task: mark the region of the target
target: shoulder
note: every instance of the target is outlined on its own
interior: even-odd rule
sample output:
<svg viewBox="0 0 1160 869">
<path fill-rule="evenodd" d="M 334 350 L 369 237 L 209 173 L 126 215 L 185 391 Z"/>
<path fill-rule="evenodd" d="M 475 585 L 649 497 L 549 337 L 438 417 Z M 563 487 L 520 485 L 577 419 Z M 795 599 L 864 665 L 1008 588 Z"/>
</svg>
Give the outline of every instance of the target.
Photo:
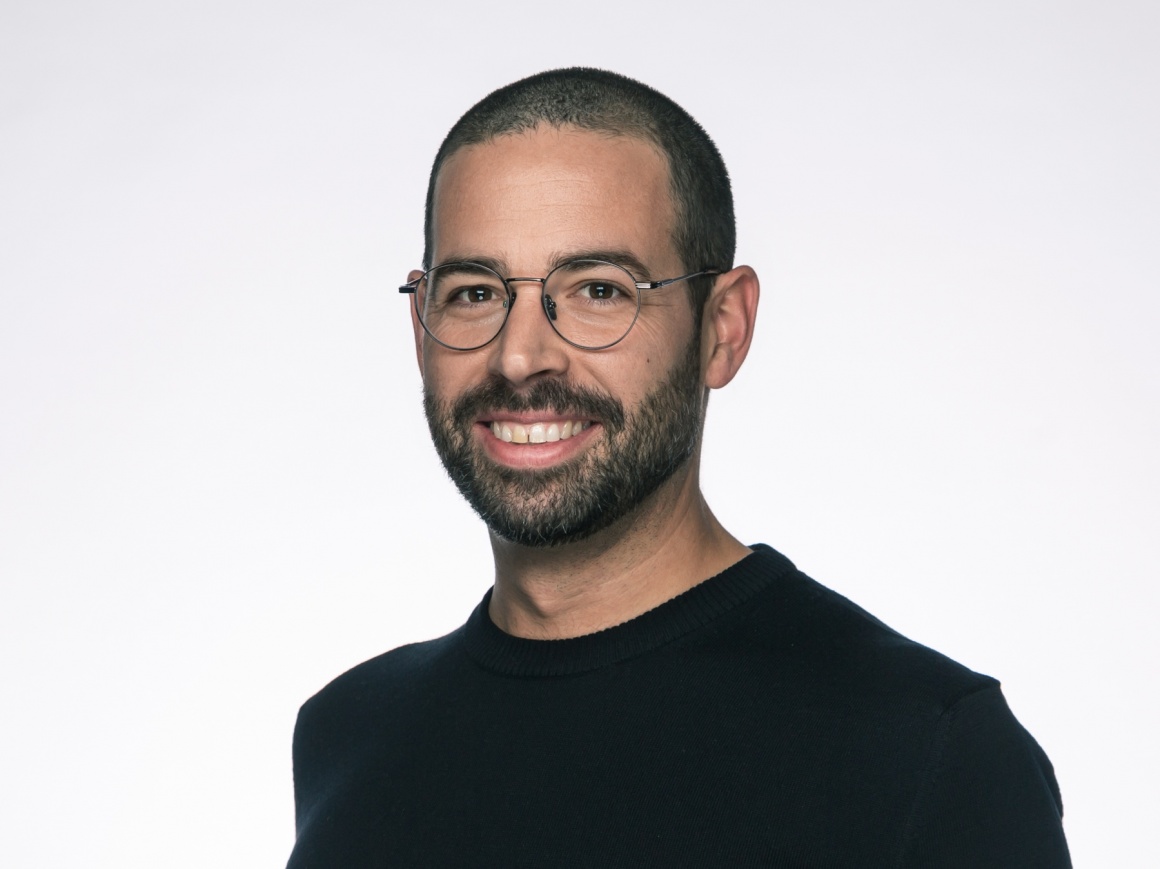
<svg viewBox="0 0 1160 869">
<path fill-rule="evenodd" d="M 1016 720 L 997 685 L 968 695 L 954 704 L 939 719 L 905 831 L 899 865 L 921 867 L 972 865 L 1070 867 L 1070 859 L 1062 825 L 1063 803 L 1052 764 L 1037 742 Z"/>
<path fill-rule="evenodd" d="M 750 606 L 744 630 L 752 632 L 754 641 L 777 648 L 777 658 L 792 669 L 800 669 L 803 678 L 816 687 L 829 685 L 840 691 L 845 702 L 859 697 L 870 703 L 910 706 L 921 713 L 938 715 L 973 693 L 997 687 L 999 682 L 899 633 L 861 607 L 798 570 L 789 560 L 767 547 L 756 548 L 757 564 L 778 576 Z"/>
<path fill-rule="evenodd" d="M 456 656 L 462 640 L 462 628 L 440 638 L 402 646 L 359 664 L 334 679 L 303 704 L 299 711 L 295 734 L 295 743 L 323 737 L 327 733 L 340 729 L 348 734 L 351 727 L 376 715 L 407 706 L 413 697 L 421 693 L 434 674 L 447 666 Z"/>
<path fill-rule="evenodd" d="M 334 794 L 340 794 L 361 775 L 382 744 L 406 745 L 405 733 L 415 725 L 410 720 L 423 684 L 429 682 L 429 675 L 455 659 L 462 630 L 435 640 L 404 646 L 369 660 L 343 673 L 310 698 L 299 710 L 293 738 L 293 760 L 297 824 L 300 834 Z"/>
<path fill-rule="evenodd" d="M 744 625 L 753 642 L 776 648 L 777 678 L 810 708 L 854 724 L 845 744 L 865 739 L 875 752 L 889 754 L 897 772 L 910 768 L 916 782 L 905 842 L 906 866 L 978 865 L 1069 866 L 1061 825 L 1062 803 L 1050 759 L 1010 711 L 998 681 L 906 637 L 843 596 L 808 577 L 775 552 L 759 550 L 768 570 L 780 571 L 753 606 Z M 895 763 L 902 756 L 910 756 L 914 765 Z"/>
</svg>

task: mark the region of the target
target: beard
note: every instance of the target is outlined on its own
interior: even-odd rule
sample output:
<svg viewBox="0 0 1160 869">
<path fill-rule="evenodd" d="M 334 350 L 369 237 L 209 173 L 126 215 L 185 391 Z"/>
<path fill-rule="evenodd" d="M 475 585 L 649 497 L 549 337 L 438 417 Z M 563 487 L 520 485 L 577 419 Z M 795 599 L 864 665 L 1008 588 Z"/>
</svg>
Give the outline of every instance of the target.
<svg viewBox="0 0 1160 869">
<path fill-rule="evenodd" d="M 493 533 L 510 542 L 531 547 L 547 547 L 580 541 L 606 528 L 632 512 L 691 458 L 700 439 L 704 414 L 703 391 L 699 375 L 699 342 L 694 341 L 663 382 L 629 414 L 614 396 L 556 379 L 543 379 L 521 393 L 514 390 L 507 381 L 495 377 L 466 392 L 452 403 L 440 401 L 425 387 L 424 408 L 435 447 L 450 478 Z M 490 414 L 503 411 L 515 413 L 542 411 L 601 422 L 604 436 L 573 459 L 547 469 L 517 469 L 499 465 L 485 456 L 472 435 L 475 421 Z"/>
</svg>

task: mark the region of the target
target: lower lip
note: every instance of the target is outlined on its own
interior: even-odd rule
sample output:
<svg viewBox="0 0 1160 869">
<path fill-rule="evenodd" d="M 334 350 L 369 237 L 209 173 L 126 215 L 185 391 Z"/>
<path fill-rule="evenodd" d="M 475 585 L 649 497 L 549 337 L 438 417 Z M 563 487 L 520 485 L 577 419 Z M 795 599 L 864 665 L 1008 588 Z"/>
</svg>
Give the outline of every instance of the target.
<svg viewBox="0 0 1160 869">
<path fill-rule="evenodd" d="M 521 469 L 534 469 L 550 467 L 568 460 L 579 453 L 602 428 L 598 423 L 593 423 L 579 433 L 567 438 L 552 442 L 519 444 L 503 441 L 493 434 L 490 424 L 477 423 L 475 427 L 476 434 L 488 456 L 498 463 L 509 467 Z"/>
</svg>

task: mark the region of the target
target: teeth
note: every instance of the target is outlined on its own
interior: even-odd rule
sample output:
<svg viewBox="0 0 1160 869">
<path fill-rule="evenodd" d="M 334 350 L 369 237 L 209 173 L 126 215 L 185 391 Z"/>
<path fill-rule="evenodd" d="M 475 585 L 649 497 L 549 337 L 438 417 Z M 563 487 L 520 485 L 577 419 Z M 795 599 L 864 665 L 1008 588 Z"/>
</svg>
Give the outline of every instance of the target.
<svg viewBox="0 0 1160 869">
<path fill-rule="evenodd" d="M 582 421 L 567 421 L 561 424 L 555 423 L 537 423 L 527 426 L 516 423 L 501 423 L 497 421 L 491 423 L 491 429 L 494 436 L 504 442 L 521 444 L 530 443 L 536 444 L 567 439 L 589 427 L 590 423 Z"/>
</svg>

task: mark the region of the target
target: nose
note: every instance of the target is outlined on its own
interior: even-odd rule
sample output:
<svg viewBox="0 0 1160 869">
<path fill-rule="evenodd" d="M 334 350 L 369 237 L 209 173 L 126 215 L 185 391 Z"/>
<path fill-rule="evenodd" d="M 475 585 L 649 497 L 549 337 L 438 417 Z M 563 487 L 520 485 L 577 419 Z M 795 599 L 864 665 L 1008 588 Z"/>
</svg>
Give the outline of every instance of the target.
<svg viewBox="0 0 1160 869">
<path fill-rule="evenodd" d="M 491 346 L 489 371 L 516 385 L 534 380 L 541 376 L 559 375 L 565 372 L 568 366 L 567 344 L 558 336 L 550 325 L 549 318 L 554 312 L 554 303 L 542 295 L 542 287 L 527 285 L 521 287 L 512 286 L 511 307 L 505 326 Z"/>
</svg>

